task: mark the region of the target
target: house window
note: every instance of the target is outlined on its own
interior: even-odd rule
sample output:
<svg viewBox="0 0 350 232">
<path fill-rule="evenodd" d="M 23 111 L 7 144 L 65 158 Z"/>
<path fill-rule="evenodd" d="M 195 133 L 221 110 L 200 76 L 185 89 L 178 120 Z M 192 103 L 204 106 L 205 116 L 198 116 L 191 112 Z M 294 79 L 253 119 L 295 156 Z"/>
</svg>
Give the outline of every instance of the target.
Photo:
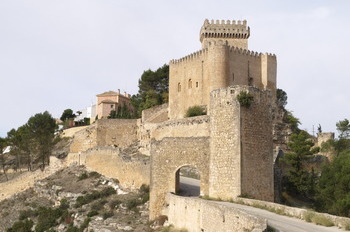
<svg viewBox="0 0 350 232">
<path fill-rule="evenodd" d="M 178 92 L 182 91 L 181 90 L 181 83 L 179 81 L 178 86 Z"/>
<path fill-rule="evenodd" d="M 197 81 L 196 83 L 196 88 L 200 87 L 199 86 L 199 83 Z"/>
<path fill-rule="evenodd" d="M 189 79 L 188 84 L 188 88 L 191 89 L 192 87 L 192 81 L 193 80 Z"/>
<path fill-rule="evenodd" d="M 111 108 L 114 108 L 114 105 L 110 105 Z"/>
</svg>

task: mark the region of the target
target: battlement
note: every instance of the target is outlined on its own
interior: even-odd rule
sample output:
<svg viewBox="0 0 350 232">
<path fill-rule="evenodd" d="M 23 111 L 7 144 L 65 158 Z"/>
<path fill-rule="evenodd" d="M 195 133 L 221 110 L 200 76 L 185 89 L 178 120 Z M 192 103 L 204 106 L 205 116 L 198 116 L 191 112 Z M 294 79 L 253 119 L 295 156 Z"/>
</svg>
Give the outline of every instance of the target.
<svg viewBox="0 0 350 232">
<path fill-rule="evenodd" d="M 276 58 L 276 55 L 272 53 L 261 53 L 246 49 L 238 48 L 240 47 L 229 46 L 230 52 L 238 54 L 241 54 L 254 57 L 262 57 L 260 56 L 265 55 L 269 57 Z"/>
<path fill-rule="evenodd" d="M 243 39 L 248 39 L 250 35 L 250 29 L 247 25 L 247 21 L 245 20 L 241 21 L 241 20 L 236 21 L 234 20 L 220 20 L 216 20 L 214 23 L 214 20 L 208 21 L 210 20 L 206 19 L 200 31 L 200 40 L 203 44 L 203 40 L 207 38 L 223 38 L 228 39 L 226 38 Z"/>
<path fill-rule="evenodd" d="M 172 59 L 170 62 L 170 64 L 176 64 L 181 63 L 187 61 L 193 60 L 203 56 L 204 55 L 208 53 L 208 49 L 206 48 L 205 48 L 190 54 L 191 55 L 188 55 L 179 59 Z"/>
<path fill-rule="evenodd" d="M 208 47 L 197 51 L 181 58 L 179 59 L 172 59 L 169 64 L 178 64 L 183 62 L 190 61 L 196 59 L 204 57 L 202 56 L 208 53 L 209 49 L 215 49 L 215 46 L 220 45 L 220 46 L 224 46 L 228 49 L 230 53 L 239 54 L 254 57 L 259 58 L 263 55 L 276 59 L 276 55 L 271 53 L 261 53 L 242 48 L 229 45 L 228 43 L 223 44 L 215 41 L 210 41 Z"/>
</svg>

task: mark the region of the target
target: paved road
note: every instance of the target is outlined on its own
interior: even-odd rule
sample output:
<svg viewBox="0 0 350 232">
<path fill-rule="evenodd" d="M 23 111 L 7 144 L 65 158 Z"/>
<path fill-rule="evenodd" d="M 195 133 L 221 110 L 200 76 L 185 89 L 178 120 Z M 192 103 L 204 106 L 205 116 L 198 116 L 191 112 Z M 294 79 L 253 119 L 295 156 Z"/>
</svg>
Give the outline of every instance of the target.
<svg viewBox="0 0 350 232">
<path fill-rule="evenodd" d="M 237 204 L 226 202 L 218 202 L 216 203 L 237 208 L 256 216 L 267 219 L 268 225 L 276 229 L 281 232 L 331 232 L 344 231 L 339 229 L 336 227 L 328 227 L 320 226 L 310 223 L 308 223 L 302 220 L 285 216 L 279 215 L 262 209 L 256 208 L 249 206 Z M 191 178 L 181 177 L 180 182 L 180 187 L 184 192 L 183 196 L 199 196 L 199 180 L 193 179 Z"/>
</svg>

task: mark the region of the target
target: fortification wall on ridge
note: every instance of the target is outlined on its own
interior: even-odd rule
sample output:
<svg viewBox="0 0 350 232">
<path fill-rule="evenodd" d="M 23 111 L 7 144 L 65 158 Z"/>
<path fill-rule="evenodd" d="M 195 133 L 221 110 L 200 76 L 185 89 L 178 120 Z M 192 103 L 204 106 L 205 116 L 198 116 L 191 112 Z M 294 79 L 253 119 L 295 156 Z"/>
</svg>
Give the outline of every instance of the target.
<svg viewBox="0 0 350 232">
<path fill-rule="evenodd" d="M 85 165 L 89 169 L 111 178 L 115 178 L 119 180 L 121 186 L 128 188 L 134 189 L 138 188 L 143 184 L 150 185 L 150 163 L 149 158 L 145 157 L 144 159 L 127 159 L 120 156 L 119 148 L 107 147 L 95 147 L 84 152 L 78 153 L 72 153 L 68 155 L 67 160 L 67 164 Z"/>
<path fill-rule="evenodd" d="M 168 120 L 168 103 L 164 104 L 152 107 L 153 108 L 146 109 L 142 111 L 142 115 L 141 119 L 142 123 L 159 123 Z"/>
<path fill-rule="evenodd" d="M 151 146 L 151 177 L 150 208 L 150 218 L 154 219 L 159 216 L 166 203 L 165 199 L 167 192 L 176 192 L 176 173 L 182 166 L 191 166 L 196 168 L 200 174 L 200 195 L 208 195 L 209 175 L 209 137 L 198 137 L 196 138 L 165 138 L 160 141 L 153 140 Z"/>
<path fill-rule="evenodd" d="M 203 231 L 207 232 L 228 231 L 244 232 L 246 231 L 263 232 L 267 227 L 267 220 L 260 218 L 231 207 L 204 200 L 197 198 L 192 198 L 177 196 L 170 193 L 167 196 L 167 203 L 168 207 L 163 211 L 163 214 L 167 215 L 169 223 L 174 225 L 178 228 L 185 228 L 190 232 L 196 232 Z"/>
<path fill-rule="evenodd" d="M 116 147 L 125 148 L 134 143 L 138 139 L 137 134 L 138 132 L 137 119 L 101 119 L 96 121 L 97 134 L 97 138 L 96 140 L 97 146 L 112 146 Z"/>
<path fill-rule="evenodd" d="M 96 126 L 97 125 L 93 124 L 84 129 L 81 130 L 75 133 L 74 132 L 72 143 L 70 146 L 70 152 L 72 153 L 81 152 L 93 147 L 97 145 L 97 133 Z"/>
</svg>

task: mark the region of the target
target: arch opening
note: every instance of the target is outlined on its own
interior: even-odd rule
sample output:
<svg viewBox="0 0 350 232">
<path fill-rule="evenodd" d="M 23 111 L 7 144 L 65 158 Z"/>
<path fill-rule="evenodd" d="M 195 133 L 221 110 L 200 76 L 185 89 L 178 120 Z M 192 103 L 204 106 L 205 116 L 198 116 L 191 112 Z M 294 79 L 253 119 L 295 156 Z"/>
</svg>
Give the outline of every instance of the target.
<svg viewBox="0 0 350 232">
<path fill-rule="evenodd" d="M 198 169 L 192 166 L 188 165 L 184 166 L 183 166 L 176 171 L 175 176 L 175 192 L 177 195 L 184 196 L 190 196 L 192 197 L 201 195 L 200 194 L 200 173 Z"/>
</svg>

